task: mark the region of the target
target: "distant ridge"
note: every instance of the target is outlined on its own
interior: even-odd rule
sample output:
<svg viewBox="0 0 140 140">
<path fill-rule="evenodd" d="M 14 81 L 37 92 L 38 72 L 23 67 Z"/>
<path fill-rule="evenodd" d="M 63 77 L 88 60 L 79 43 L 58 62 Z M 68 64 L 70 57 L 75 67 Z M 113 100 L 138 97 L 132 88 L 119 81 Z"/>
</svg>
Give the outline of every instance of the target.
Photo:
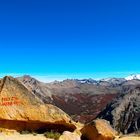
<svg viewBox="0 0 140 140">
<path fill-rule="evenodd" d="M 39 79 L 40 76 L 36 76 L 35 75 L 33 76 L 29 75 L 17 76 L 19 77 L 15 76 L 13 77 L 17 78 L 21 78 L 23 77 L 30 78 L 28 77 L 33 78 L 41 82 L 46 83 L 52 83 L 56 82 L 54 83 L 62 82 L 67 80 L 71 80 L 78 81 L 82 83 L 86 82 L 89 83 L 96 83 L 102 81 L 110 82 L 114 80 L 127 80 L 125 81 L 130 80 L 140 80 L 140 74 L 133 74 L 129 75 L 125 77 L 114 77 L 114 76 L 106 78 L 98 78 L 98 81 L 96 77 L 95 80 L 93 77 L 89 78 L 82 78 L 84 79 L 80 78 L 68 78 L 61 80 L 57 79 L 57 78 L 55 79 L 53 75 L 53 79 L 55 80 L 48 82 L 48 81 L 47 76 L 41 76 L 43 79 L 42 81 L 40 77 Z M 47 81 L 47 82 L 43 82 L 46 81 Z M 49 77 L 50 79 L 50 76 Z M 45 79 L 46 77 L 46 80 Z"/>
<path fill-rule="evenodd" d="M 125 78 L 127 80 L 140 80 L 140 74 L 135 74 L 137 75 L 131 75 Z"/>
</svg>

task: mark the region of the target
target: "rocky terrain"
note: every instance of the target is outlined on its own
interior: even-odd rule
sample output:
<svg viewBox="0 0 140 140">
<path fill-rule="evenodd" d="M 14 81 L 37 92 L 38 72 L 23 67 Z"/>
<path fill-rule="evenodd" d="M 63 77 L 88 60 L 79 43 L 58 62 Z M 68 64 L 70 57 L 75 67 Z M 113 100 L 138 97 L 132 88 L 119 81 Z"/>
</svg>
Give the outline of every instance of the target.
<svg viewBox="0 0 140 140">
<path fill-rule="evenodd" d="M 60 109 L 53 105 L 49 104 L 43 102 L 42 99 L 37 96 L 20 82 L 16 79 L 12 77 L 7 76 L 0 80 L 0 135 L 0 139 L 10 140 L 14 139 L 14 140 L 18 139 L 19 140 L 31 139 L 38 140 L 74 140 L 113 140 L 117 135 L 116 131 L 112 129 L 108 123 L 104 120 L 96 120 L 91 122 L 86 125 L 82 124 L 78 122 L 74 122 L 69 115 L 68 115 Z M 89 132 L 90 129 L 91 133 L 93 130 L 93 132 L 92 136 Z"/>
<path fill-rule="evenodd" d="M 105 119 L 110 121 L 113 127 L 118 131 L 126 134 L 128 133 L 137 132 L 140 128 L 140 86 L 137 86 L 130 89 L 130 90 L 124 93 L 123 93 L 117 97 L 114 101 L 107 106 L 105 110 L 100 113 L 98 117 L 101 118 Z"/>
<path fill-rule="evenodd" d="M 16 78 L 20 81 L 20 82 L 28 88 L 32 93 L 38 97 L 45 103 L 49 103 L 54 105 L 60 108 L 71 116 L 75 121 L 79 121 L 84 123 L 93 120 L 106 106 L 109 103 L 120 94 L 127 91 L 136 85 L 140 85 L 140 80 L 135 78 L 133 80 L 131 75 L 131 80 L 127 80 L 123 78 L 113 78 L 103 79 L 98 81 L 91 79 L 87 79 L 79 80 L 75 79 L 71 80 L 68 79 L 61 82 L 56 81 L 51 83 L 44 83 L 37 80 L 27 75 L 24 75 L 26 76 Z"/>
</svg>

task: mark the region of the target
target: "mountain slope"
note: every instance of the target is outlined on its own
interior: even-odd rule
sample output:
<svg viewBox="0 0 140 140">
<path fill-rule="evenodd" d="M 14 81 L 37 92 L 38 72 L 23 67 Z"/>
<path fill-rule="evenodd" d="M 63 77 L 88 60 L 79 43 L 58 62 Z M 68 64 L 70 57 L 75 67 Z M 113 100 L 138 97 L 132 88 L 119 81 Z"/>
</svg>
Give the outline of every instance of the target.
<svg viewBox="0 0 140 140">
<path fill-rule="evenodd" d="M 125 134 L 134 132 L 139 130 L 140 128 L 140 86 L 136 87 L 134 87 L 127 92 L 122 94 L 115 99 L 112 103 L 107 106 L 105 110 L 100 113 L 98 117 L 110 121 L 113 127 L 120 132 L 126 133 Z"/>
</svg>

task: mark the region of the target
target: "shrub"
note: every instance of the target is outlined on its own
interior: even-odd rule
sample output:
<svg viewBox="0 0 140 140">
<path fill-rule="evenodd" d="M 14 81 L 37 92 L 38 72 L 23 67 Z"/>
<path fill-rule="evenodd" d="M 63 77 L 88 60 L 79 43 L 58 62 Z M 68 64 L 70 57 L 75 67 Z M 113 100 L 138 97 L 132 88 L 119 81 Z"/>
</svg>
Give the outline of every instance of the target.
<svg viewBox="0 0 140 140">
<path fill-rule="evenodd" d="M 53 138 L 54 140 L 58 140 L 61 135 L 60 133 L 52 131 L 48 132 L 45 132 L 44 135 L 46 138 Z"/>
<path fill-rule="evenodd" d="M 36 132 L 32 132 L 33 136 L 37 136 L 37 133 Z"/>
<path fill-rule="evenodd" d="M 27 130 L 24 130 L 19 133 L 21 134 L 30 134 L 31 132 Z"/>
</svg>

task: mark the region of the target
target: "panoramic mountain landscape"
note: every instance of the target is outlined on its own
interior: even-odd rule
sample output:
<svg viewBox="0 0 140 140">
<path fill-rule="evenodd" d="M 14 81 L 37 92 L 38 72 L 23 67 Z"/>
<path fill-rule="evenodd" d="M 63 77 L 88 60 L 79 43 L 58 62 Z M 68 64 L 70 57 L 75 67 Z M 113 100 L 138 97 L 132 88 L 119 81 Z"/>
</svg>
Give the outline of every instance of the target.
<svg viewBox="0 0 140 140">
<path fill-rule="evenodd" d="M 140 4 L 140 0 L 47 0 L 0 0 L 0 140 L 140 140 L 140 56 Z"/>
<path fill-rule="evenodd" d="M 119 137 L 126 138 L 121 134 L 129 134 L 138 135 L 140 130 L 140 98 L 140 82 L 139 75 L 132 75 L 126 78 L 111 78 L 99 80 L 87 79 L 80 80 L 76 79 L 69 79 L 61 81 L 57 81 L 46 83 L 40 81 L 28 75 L 20 77 L 16 77 L 6 76 L 0 80 L 0 111 L 1 109 L 0 118 L 0 131 L 6 133 L 12 134 L 16 132 L 24 136 L 22 137 L 31 136 L 29 139 L 33 139 L 32 137 L 38 135 L 38 136 L 34 138 L 42 137 L 44 139 L 49 138 L 53 139 L 66 140 L 108 140 L 119 139 Z M 13 137 L 13 139 L 19 139 L 19 137 Z M 8 136 L 4 136 L 4 139 L 8 138 Z"/>
</svg>

